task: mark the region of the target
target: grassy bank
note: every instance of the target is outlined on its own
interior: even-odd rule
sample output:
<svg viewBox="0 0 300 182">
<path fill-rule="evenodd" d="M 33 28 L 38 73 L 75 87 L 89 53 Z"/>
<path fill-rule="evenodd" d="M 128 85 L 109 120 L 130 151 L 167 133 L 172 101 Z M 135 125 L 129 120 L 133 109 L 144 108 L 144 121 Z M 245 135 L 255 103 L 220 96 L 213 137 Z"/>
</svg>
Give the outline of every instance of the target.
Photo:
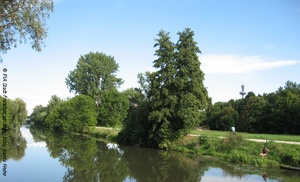
<svg viewBox="0 0 300 182">
<path fill-rule="evenodd" d="M 214 156 L 235 164 L 261 166 L 274 167 L 278 167 L 281 165 L 289 165 L 299 167 L 300 165 L 300 145 L 294 145 L 278 143 L 270 142 L 266 143 L 261 143 L 245 140 L 242 134 L 230 135 L 227 131 L 227 135 L 222 135 L 227 138 L 219 138 L 219 134 L 216 136 L 202 135 L 198 137 L 192 137 L 188 136 L 180 141 L 174 142 L 171 148 L 173 150 L 198 154 Z M 265 157 L 260 156 L 261 151 L 265 145 L 272 151 Z"/>
<path fill-rule="evenodd" d="M 117 135 L 120 131 L 120 128 L 112 128 L 100 127 L 96 127 L 98 128 L 94 128 L 88 132 L 85 133 L 87 133 L 92 137 L 96 138 L 100 138 L 108 141 L 114 141 L 115 143 Z"/>
<path fill-rule="evenodd" d="M 237 133 L 236 135 L 232 135 L 227 132 L 211 131 L 205 130 L 207 131 L 202 131 L 192 132 L 201 136 L 187 136 L 179 141 L 173 142 L 169 149 L 185 153 L 189 153 L 205 155 L 220 158 L 226 161 L 234 164 L 273 167 L 278 167 L 283 164 L 298 167 L 300 167 L 300 145 L 294 145 L 270 142 L 266 144 L 245 140 L 245 138 L 264 139 L 271 140 L 300 141 L 296 139 L 300 136 L 285 136 L 277 135 L 257 134 Z M 90 131 L 90 136 L 97 138 L 101 138 L 108 141 L 116 141 L 116 136 L 120 130 L 117 128 L 96 128 Z M 272 151 L 265 157 L 259 156 L 265 144 Z M 225 138 L 220 138 L 220 136 L 225 136 Z"/>
</svg>

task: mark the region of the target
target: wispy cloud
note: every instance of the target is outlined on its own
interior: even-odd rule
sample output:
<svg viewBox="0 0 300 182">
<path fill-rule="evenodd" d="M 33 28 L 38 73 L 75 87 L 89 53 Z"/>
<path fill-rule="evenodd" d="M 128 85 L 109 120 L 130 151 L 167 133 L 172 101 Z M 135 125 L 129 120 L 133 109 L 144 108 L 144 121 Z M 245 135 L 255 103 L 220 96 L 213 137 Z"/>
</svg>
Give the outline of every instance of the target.
<svg viewBox="0 0 300 182">
<path fill-rule="evenodd" d="M 283 60 L 269 61 L 260 57 L 254 56 L 248 56 L 228 55 L 204 55 L 206 56 L 201 56 L 199 59 L 202 64 L 202 68 L 201 69 L 207 74 L 221 73 L 234 74 L 248 73 L 251 72 L 267 70 L 280 67 L 293 65 L 300 64 L 300 60 Z"/>
</svg>

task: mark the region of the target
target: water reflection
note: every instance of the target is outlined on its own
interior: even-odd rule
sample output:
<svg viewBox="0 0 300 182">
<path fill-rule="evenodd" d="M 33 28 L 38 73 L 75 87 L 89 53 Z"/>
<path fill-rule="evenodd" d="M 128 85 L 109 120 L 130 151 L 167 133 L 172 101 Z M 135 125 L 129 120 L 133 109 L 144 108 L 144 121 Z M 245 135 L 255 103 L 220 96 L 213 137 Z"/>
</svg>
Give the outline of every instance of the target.
<svg viewBox="0 0 300 182">
<path fill-rule="evenodd" d="M 40 141 L 43 137 L 51 157 L 58 158 L 62 165 L 66 167 L 67 171 L 63 177 L 63 181 L 148 181 L 158 181 L 162 182 L 169 181 L 191 182 L 196 181 L 201 181 L 201 177 L 208 168 L 208 165 L 199 165 L 201 158 L 197 159 L 194 157 L 186 157 L 170 151 L 167 152 L 154 149 L 137 148 L 121 146 L 110 143 L 106 144 L 103 142 L 90 139 L 81 135 L 56 134 L 47 132 L 41 133 L 37 130 L 32 132 L 34 140 Z"/>
<path fill-rule="evenodd" d="M 26 145 L 26 141 L 24 137 L 23 137 L 21 132 L 18 128 L 18 130 L 9 130 L 5 132 L 0 132 L 0 163 L 2 162 L 4 158 L 7 160 L 11 159 L 15 161 L 19 161 L 20 160 L 24 157 L 25 153 Z"/>
<path fill-rule="evenodd" d="M 247 169 L 238 167 L 234 165 L 230 165 L 198 156 L 192 155 L 185 155 L 169 151 L 165 151 L 147 148 L 141 148 L 121 146 L 111 143 L 106 143 L 80 135 L 56 134 L 48 132 L 43 132 L 36 130 L 30 130 L 33 136 L 33 140 L 37 142 L 45 142 L 47 150 L 52 158 L 57 158 L 61 165 L 65 167 L 66 171 L 61 180 L 75 182 L 89 181 L 120 182 L 124 181 L 155 182 L 166 182 L 170 181 L 175 182 L 224 181 L 263 181 L 263 174 L 268 174 L 266 180 L 270 182 L 277 181 L 298 181 L 300 177 L 297 173 L 293 173 L 287 177 L 285 173 L 289 171 L 251 168 Z"/>
</svg>

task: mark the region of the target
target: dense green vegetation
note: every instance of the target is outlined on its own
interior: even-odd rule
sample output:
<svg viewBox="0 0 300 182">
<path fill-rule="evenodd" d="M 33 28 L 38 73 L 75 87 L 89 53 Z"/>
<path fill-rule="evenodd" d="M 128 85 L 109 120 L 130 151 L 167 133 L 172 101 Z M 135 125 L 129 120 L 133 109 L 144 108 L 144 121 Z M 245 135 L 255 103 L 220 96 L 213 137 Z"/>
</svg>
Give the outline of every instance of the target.
<svg viewBox="0 0 300 182">
<path fill-rule="evenodd" d="M 7 129 L 19 130 L 21 124 L 25 122 L 27 117 L 26 103 L 20 98 L 15 98 L 17 99 L 12 100 L 8 98 L 3 98 L 1 95 L 0 97 L 0 129 L 4 128 L 3 127 L 3 126 Z M 3 117 L 5 114 L 5 118 Z M 7 113 L 2 113 L 5 112 Z"/>
<path fill-rule="evenodd" d="M 51 97 L 51 99 L 46 107 L 40 106 L 40 105 L 35 107 L 30 117 L 31 124 L 38 128 L 45 129 L 49 129 L 53 131 L 76 132 L 82 132 L 86 129 L 90 129 L 92 127 L 96 125 L 97 112 L 96 111 L 96 106 L 93 99 L 88 96 L 82 94 L 72 98 L 68 100 L 62 100 L 55 95 Z"/>
<path fill-rule="evenodd" d="M 218 102 L 210 106 L 207 110 L 207 119 L 201 124 L 207 126 L 211 129 L 216 130 L 229 130 L 232 126 L 236 127 L 237 131 L 255 133 L 287 134 L 300 134 L 300 84 L 289 81 L 287 81 L 285 86 L 280 88 L 275 92 L 256 96 L 252 91 L 248 93 L 245 99 L 235 100 L 231 100 L 227 102 Z"/>
<path fill-rule="evenodd" d="M 73 131 L 78 132 L 85 130 L 83 129 L 88 129 L 96 124 L 96 119 L 97 115 L 96 111 L 95 104 L 92 98 L 89 97 L 84 95 L 79 95 L 74 97 L 67 101 L 61 103 L 52 109 L 50 113 L 46 119 L 46 125 L 48 125 L 51 130 L 56 131 L 64 131 L 69 132 Z"/>
</svg>

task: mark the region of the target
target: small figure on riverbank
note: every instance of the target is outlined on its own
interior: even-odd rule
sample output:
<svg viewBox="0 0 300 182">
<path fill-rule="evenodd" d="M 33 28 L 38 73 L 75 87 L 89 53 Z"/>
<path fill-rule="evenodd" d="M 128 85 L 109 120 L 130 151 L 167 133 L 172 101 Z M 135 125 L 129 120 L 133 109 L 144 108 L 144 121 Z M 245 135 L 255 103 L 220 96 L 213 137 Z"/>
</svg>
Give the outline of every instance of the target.
<svg viewBox="0 0 300 182">
<path fill-rule="evenodd" d="M 265 156 L 271 151 L 265 147 L 264 147 L 262 151 L 263 152 L 259 154 L 262 156 Z"/>
<path fill-rule="evenodd" d="M 234 134 L 235 134 L 235 127 L 233 125 L 231 128 L 231 133 Z"/>
</svg>

